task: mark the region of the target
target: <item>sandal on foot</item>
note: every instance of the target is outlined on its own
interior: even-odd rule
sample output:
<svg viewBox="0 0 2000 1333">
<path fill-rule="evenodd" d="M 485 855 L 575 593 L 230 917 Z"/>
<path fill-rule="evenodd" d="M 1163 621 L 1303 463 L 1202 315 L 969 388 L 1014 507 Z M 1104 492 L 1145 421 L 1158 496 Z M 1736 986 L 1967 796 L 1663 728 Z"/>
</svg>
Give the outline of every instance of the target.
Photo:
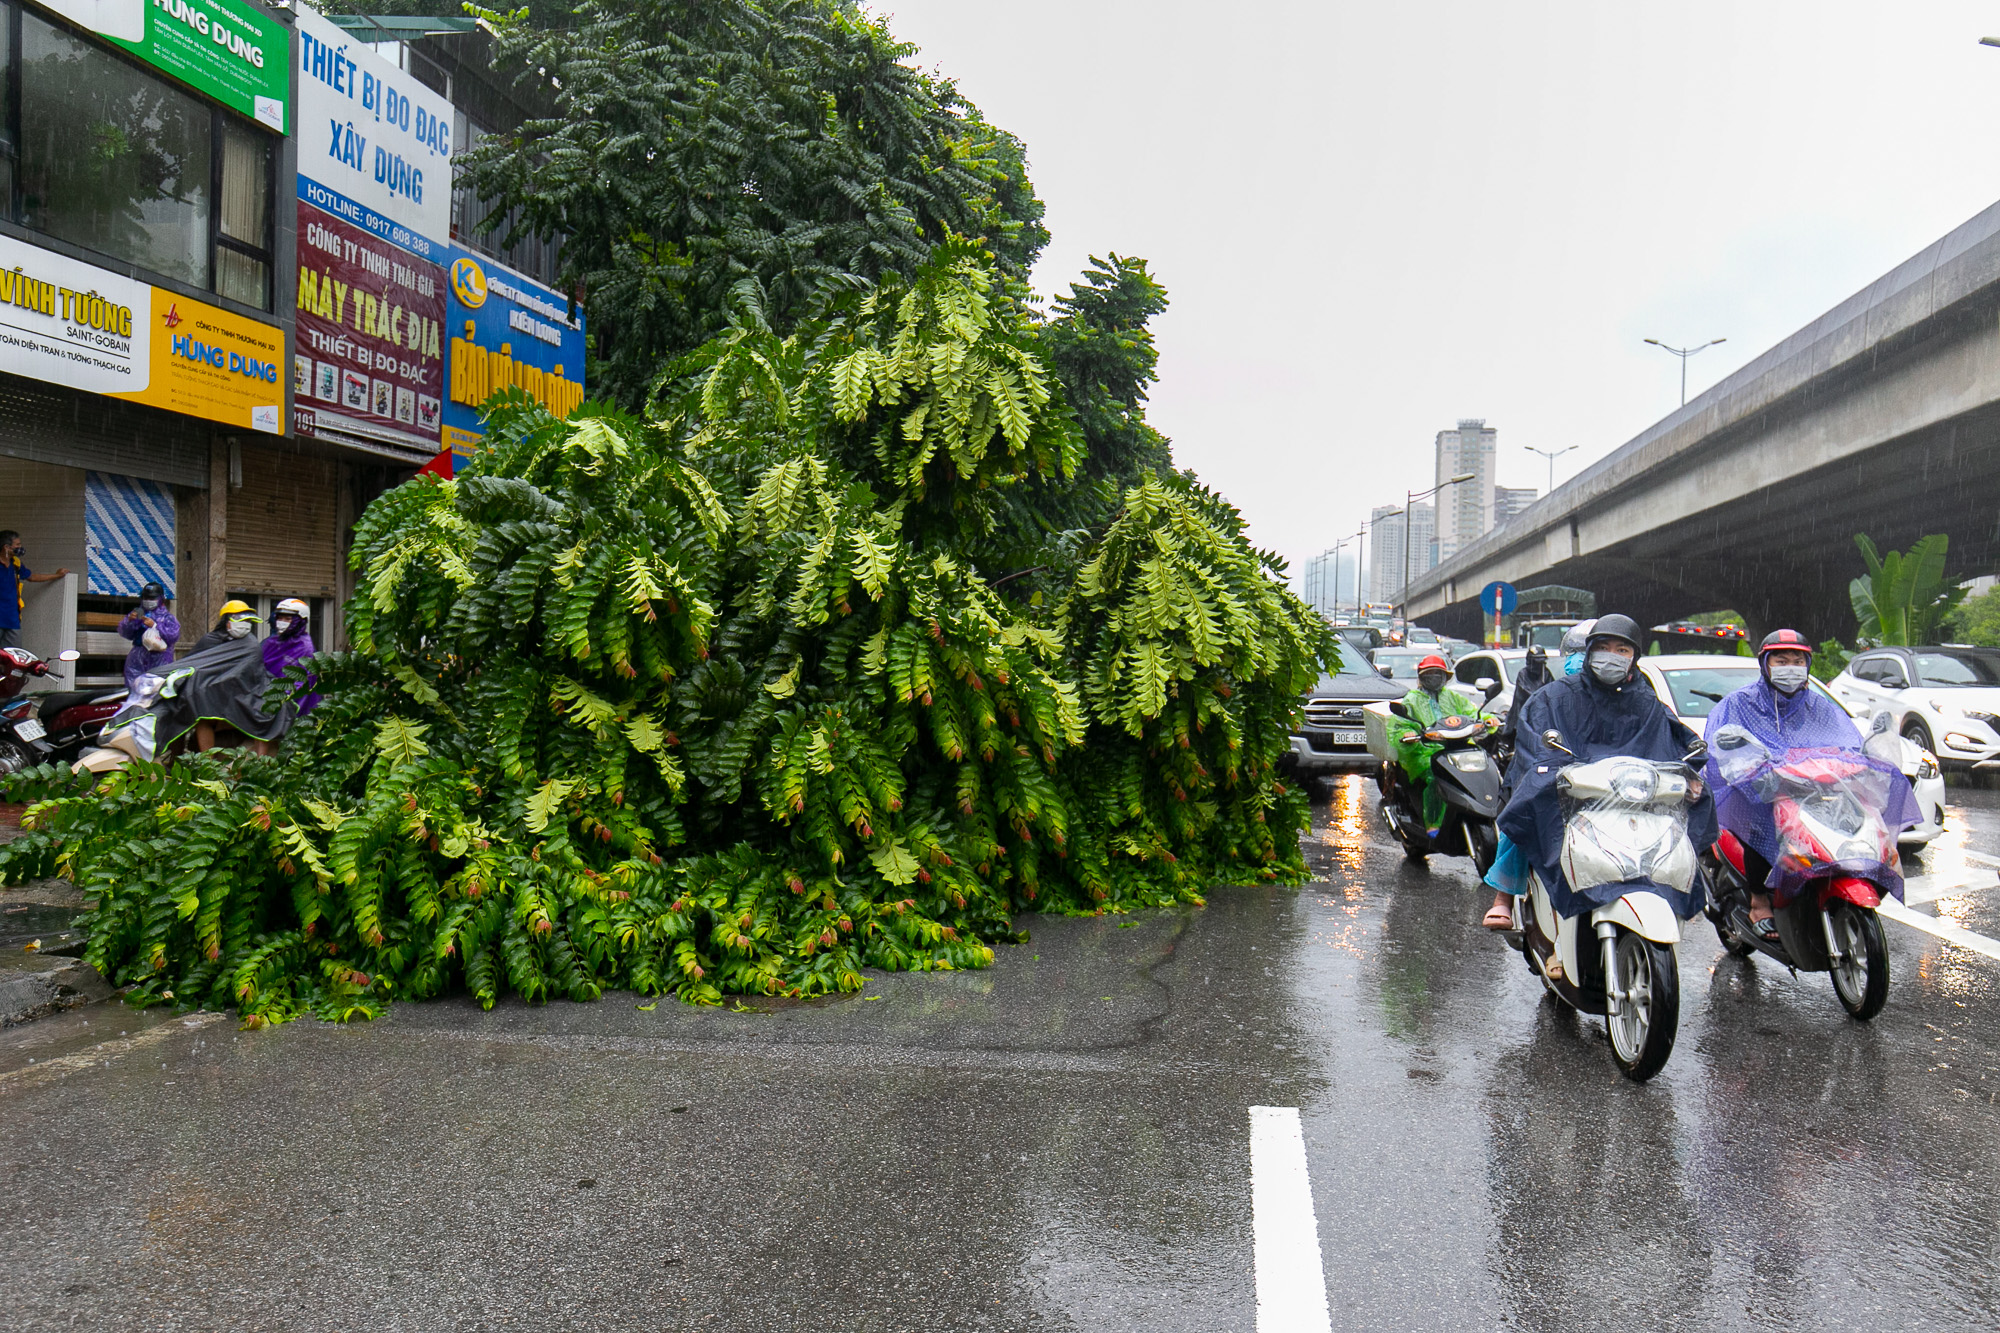
<svg viewBox="0 0 2000 1333">
<path fill-rule="evenodd" d="M 1767 942 L 1777 942 L 1780 938 L 1774 917 L 1767 917 L 1760 920 L 1753 920 L 1749 922 L 1752 933 L 1760 940 Z"/>
<path fill-rule="evenodd" d="M 1495 907 L 1486 912 L 1481 924 L 1487 929 L 1497 931 L 1512 929 L 1514 924 L 1511 911 L 1505 908 Z"/>
</svg>

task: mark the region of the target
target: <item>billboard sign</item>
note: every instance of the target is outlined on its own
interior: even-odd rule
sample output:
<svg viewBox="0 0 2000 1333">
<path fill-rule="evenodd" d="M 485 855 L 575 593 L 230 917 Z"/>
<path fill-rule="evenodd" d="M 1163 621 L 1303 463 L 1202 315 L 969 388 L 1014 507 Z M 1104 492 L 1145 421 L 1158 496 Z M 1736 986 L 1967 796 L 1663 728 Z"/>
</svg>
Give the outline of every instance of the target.
<svg viewBox="0 0 2000 1333">
<path fill-rule="evenodd" d="M 443 270 L 333 210 L 313 206 L 306 182 L 301 182 L 298 224 L 297 318 L 294 351 L 294 427 L 300 435 L 314 436 L 330 430 L 431 450 L 438 448 L 444 380 L 443 322 L 445 315 Z"/>
<path fill-rule="evenodd" d="M 290 34 L 284 25 L 239 0 L 36 0 L 42 6 L 107 39 L 179 81 L 281 133 L 288 132 Z"/>
<path fill-rule="evenodd" d="M 277 327 L 0 235 L 0 370 L 32 379 L 141 403 L 243 429 L 283 434 L 283 334 Z"/>
<path fill-rule="evenodd" d="M 452 107 L 441 96 L 309 8 L 297 10 L 299 113 L 308 130 L 298 139 L 297 332 L 294 347 L 294 430 L 307 437 L 332 431 L 435 452 L 440 438 L 444 387 L 445 270 L 450 223 Z"/>
<path fill-rule="evenodd" d="M 298 172 L 403 231 L 401 236 L 388 236 L 423 259 L 438 261 L 450 231 L 452 107 L 444 98 L 311 9 L 297 9 L 299 112 L 306 129 L 299 139 Z"/>
<path fill-rule="evenodd" d="M 450 332 L 448 390 L 445 403 L 443 443 L 457 454 L 470 454 L 484 433 L 478 410 L 493 393 L 516 385 L 563 419 L 583 400 L 585 327 L 581 310 L 572 319 L 566 297 L 488 258 L 454 246 L 450 258 L 447 326 Z"/>
</svg>

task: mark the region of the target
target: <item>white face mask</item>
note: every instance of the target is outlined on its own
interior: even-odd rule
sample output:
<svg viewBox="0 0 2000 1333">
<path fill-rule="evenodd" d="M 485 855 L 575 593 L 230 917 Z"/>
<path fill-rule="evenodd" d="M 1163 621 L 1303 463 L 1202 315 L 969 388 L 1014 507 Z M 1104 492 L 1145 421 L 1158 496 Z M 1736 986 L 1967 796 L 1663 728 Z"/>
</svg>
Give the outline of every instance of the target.
<svg viewBox="0 0 2000 1333">
<path fill-rule="evenodd" d="M 157 599 L 146 598 L 141 600 L 140 604 L 143 610 L 150 611 L 156 609 L 159 604 Z"/>
<path fill-rule="evenodd" d="M 248 635 L 251 630 L 251 624 L 249 620 L 242 618 L 231 618 L 226 623 L 226 632 L 231 639 L 239 639 Z"/>
<path fill-rule="evenodd" d="M 1804 665 L 1786 665 L 1772 664 L 1769 669 L 1769 679 L 1773 688 L 1786 695 L 1794 694 L 1805 686 L 1810 669 Z"/>
<path fill-rule="evenodd" d="M 1596 650 L 1589 653 L 1588 668 L 1599 681 L 1608 685 L 1617 685 L 1625 681 L 1631 670 L 1631 660 L 1609 650 Z"/>
</svg>

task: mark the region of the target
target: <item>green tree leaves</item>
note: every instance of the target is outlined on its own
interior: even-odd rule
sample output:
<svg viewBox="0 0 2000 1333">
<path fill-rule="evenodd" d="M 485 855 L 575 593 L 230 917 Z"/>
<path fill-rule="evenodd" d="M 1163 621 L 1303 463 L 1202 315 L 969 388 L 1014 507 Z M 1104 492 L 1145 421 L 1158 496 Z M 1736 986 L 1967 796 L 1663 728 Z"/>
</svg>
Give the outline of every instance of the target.
<svg viewBox="0 0 2000 1333">
<path fill-rule="evenodd" d="M 1880 555 L 1872 540 L 1863 533 L 1855 536 L 1869 574 L 1850 583 L 1850 595 L 1861 641 L 1874 644 L 1910 645 L 1934 642 L 1938 627 L 1951 617 L 1966 594 L 1965 589 L 1947 583 L 1945 577 L 1948 536 L 1934 533 L 1918 540 L 1906 554 L 1893 551 Z"/>
<path fill-rule="evenodd" d="M 784 336 L 747 319 L 658 382 L 650 421 L 591 406 L 562 423 L 516 394 L 493 407 L 485 450 L 454 480 L 418 479 L 381 498 L 357 524 L 351 655 L 316 660 L 325 702 L 276 760 L 218 754 L 91 779 L 44 773 L 0 785 L 39 796 L 0 872 L 62 868 L 94 899 L 90 959 L 138 998 L 236 1005 L 255 1024 L 306 1011 L 341 1019 L 461 986 L 480 1000 L 590 998 L 613 986 L 711 1003 L 732 992 L 804 996 L 860 987 L 864 969 L 983 967 L 1020 910 L 1100 911 L 1194 901 L 1212 884 L 1300 878 L 1305 800 L 1276 775 L 1299 697 L 1334 651 L 1327 629 L 1283 589 L 1274 562 L 1248 547 L 1237 514 L 1187 479 L 1139 465 L 1122 495 L 1105 483 L 1089 529 L 1037 527 L 1040 498 L 1073 476 L 1086 451 L 1032 310 L 972 246 L 950 245 L 913 277 L 834 297 Z M 1076 570 L 1038 599 L 989 569 L 999 533 L 1038 568 Z"/>
</svg>

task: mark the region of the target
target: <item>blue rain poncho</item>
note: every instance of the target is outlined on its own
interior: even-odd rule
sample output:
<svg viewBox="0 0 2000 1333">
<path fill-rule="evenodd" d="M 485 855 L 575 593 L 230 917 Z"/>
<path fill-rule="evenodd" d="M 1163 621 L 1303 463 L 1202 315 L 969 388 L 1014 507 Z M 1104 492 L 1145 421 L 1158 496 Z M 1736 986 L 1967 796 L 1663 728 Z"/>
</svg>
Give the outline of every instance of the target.
<svg viewBox="0 0 2000 1333">
<path fill-rule="evenodd" d="M 1549 890 L 1550 902 L 1560 916 L 1570 917 L 1615 899 L 1630 885 L 1570 886 L 1559 869 L 1565 822 L 1556 780 L 1563 767 L 1620 755 L 1670 763 L 1683 759 L 1700 739 L 1668 710 L 1637 668 L 1623 685 L 1606 686 L 1587 670 L 1545 686 L 1527 701 L 1508 778 L 1513 790 L 1498 819 L 1499 830 L 1512 840 Z M 1688 809 L 1688 834 L 1697 850 L 1713 844 L 1716 834 L 1713 794 L 1706 790 Z M 1707 898 L 1700 876 L 1686 894 L 1661 885 L 1653 888 L 1668 898 L 1683 921 L 1697 914 Z M 1550 728 L 1558 732 L 1570 754 L 1552 748 L 1541 737 Z"/>
<path fill-rule="evenodd" d="M 1719 823 L 1774 867 L 1769 883 L 1781 904 L 1812 877 L 1783 862 L 1773 803 L 1779 789 L 1771 768 L 1780 765 L 1816 772 L 1824 781 L 1845 769 L 1858 797 L 1880 807 L 1887 827 L 1895 833 L 1922 821 L 1908 778 L 1898 768 L 1864 753 L 1864 741 L 1853 719 L 1833 700 L 1808 687 L 1785 697 L 1761 677 L 1724 697 L 1709 714 L 1705 732 L 1711 750 L 1704 775 L 1716 794 Z M 1891 838 L 1887 860 L 1858 857 L 1831 863 L 1844 873 L 1876 881 L 1900 900 L 1903 881 Z M 1742 727 L 1764 748 L 1754 763 L 1734 762 L 1716 741 L 1724 727 Z"/>
</svg>

